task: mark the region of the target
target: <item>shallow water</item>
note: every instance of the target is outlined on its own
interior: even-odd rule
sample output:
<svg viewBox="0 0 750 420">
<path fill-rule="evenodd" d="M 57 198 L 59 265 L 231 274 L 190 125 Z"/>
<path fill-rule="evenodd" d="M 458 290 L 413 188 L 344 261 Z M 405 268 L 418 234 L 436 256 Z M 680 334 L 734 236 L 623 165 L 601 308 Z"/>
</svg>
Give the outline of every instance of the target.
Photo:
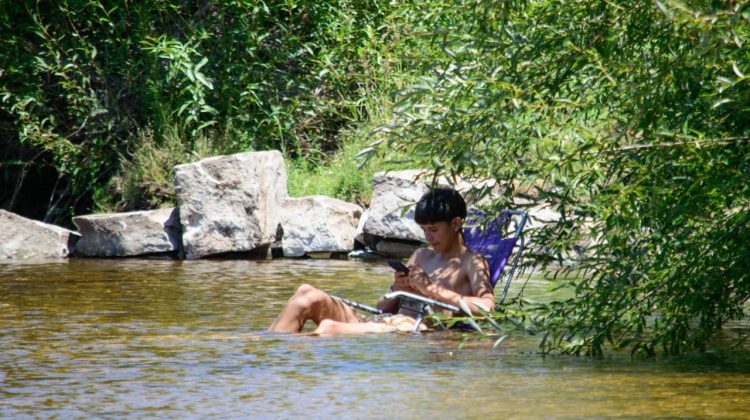
<svg viewBox="0 0 750 420">
<path fill-rule="evenodd" d="M 313 337 L 269 333 L 264 331 L 298 285 L 307 282 L 337 294 L 372 304 L 390 283 L 391 270 L 383 263 L 323 260 L 226 261 L 112 260 L 77 260 L 44 264 L 0 263 L 0 417 L 172 417 L 252 417 L 269 418 L 350 416 L 360 418 L 427 416 L 442 418 L 519 417 L 750 417 L 750 402 L 744 397 L 750 384 L 750 346 L 665 359 L 636 361 L 619 354 L 599 360 L 538 354 L 538 338 L 513 332 L 497 349 L 488 342 L 471 342 L 459 350 L 460 334 L 454 333 L 368 335 L 359 337 Z M 525 292 L 528 297 L 542 298 L 547 294 L 545 282 L 532 277 Z M 750 331 L 745 325 L 731 325 L 719 342 Z"/>
</svg>

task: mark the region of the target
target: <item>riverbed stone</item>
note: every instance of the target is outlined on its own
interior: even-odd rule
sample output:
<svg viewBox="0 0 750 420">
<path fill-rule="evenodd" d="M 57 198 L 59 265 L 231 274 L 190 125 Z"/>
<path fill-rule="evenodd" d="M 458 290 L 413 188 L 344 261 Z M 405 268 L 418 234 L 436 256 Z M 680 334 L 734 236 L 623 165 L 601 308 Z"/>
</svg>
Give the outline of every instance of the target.
<svg viewBox="0 0 750 420">
<path fill-rule="evenodd" d="M 529 214 L 529 227 L 540 227 L 544 225 L 557 223 L 561 217 L 560 213 L 554 209 L 553 203 L 539 201 L 533 206 L 529 207 L 526 209 Z"/>
<path fill-rule="evenodd" d="M 181 247 L 181 228 L 179 218 L 179 211 L 175 208 L 119 213 L 97 214 L 73 217 L 73 223 L 78 227 L 81 237 L 76 247 L 76 256 L 89 257 L 123 257 L 159 254 L 172 254 L 177 256 Z"/>
<path fill-rule="evenodd" d="M 252 152 L 208 158 L 195 163 L 176 165 L 175 170 L 175 190 L 182 228 L 182 240 L 186 259 L 193 259 L 220 254 L 248 252 L 270 246 L 275 239 L 280 220 L 280 202 L 287 198 L 287 176 L 282 155 L 277 151 Z"/>
<path fill-rule="evenodd" d="M 5 210 L 0 210 L 0 231 L 4 235 L 0 243 L 0 258 L 7 259 L 23 259 L 27 260 L 42 259 L 61 259 L 69 257 L 74 251 L 75 244 L 79 237 L 78 233 L 61 227 L 26 218 Z"/>
<path fill-rule="evenodd" d="M 387 239 L 376 240 L 374 244 L 374 251 L 378 254 L 391 258 L 397 258 L 401 259 L 410 257 L 416 250 L 422 246 L 419 242 L 400 241 Z"/>
<path fill-rule="evenodd" d="M 333 198 L 322 196 L 308 196 L 310 197 L 292 198 L 284 200 L 282 206 L 282 219 L 281 224 L 283 231 L 282 245 L 284 257 L 296 257 L 318 253 L 347 253 L 353 249 L 357 224 L 362 214 L 363 210 L 360 206 Z"/>
<path fill-rule="evenodd" d="M 367 217 L 363 229 L 364 233 L 378 237 L 422 241 L 424 237 L 420 227 L 414 220 L 414 211 L 413 206 L 428 189 L 427 185 L 423 182 L 419 182 L 416 178 L 425 171 L 413 170 L 404 170 L 389 172 L 378 172 L 373 177 L 373 191 Z"/>
<path fill-rule="evenodd" d="M 354 238 L 356 242 L 363 245 L 367 244 L 365 237 L 364 227 L 365 223 L 369 217 L 369 209 L 364 209 L 364 211 L 360 217 L 358 221 L 357 225 L 355 229 L 355 236 Z"/>
<path fill-rule="evenodd" d="M 379 238 L 388 238 L 409 241 L 424 241 L 424 236 L 422 230 L 414 220 L 414 206 L 424 193 L 428 192 L 432 179 L 431 172 L 418 169 L 383 172 L 376 173 L 373 177 L 373 191 L 370 206 L 366 219 L 363 224 L 363 233 L 360 237 L 370 235 Z M 462 180 L 454 182 L 442 176 L 437 182 L 437 186 L 449 186 L 461 192 L 466 200 L 468 205 L 472 204 L 470 192 L 472 185 Z"/>
</svg>

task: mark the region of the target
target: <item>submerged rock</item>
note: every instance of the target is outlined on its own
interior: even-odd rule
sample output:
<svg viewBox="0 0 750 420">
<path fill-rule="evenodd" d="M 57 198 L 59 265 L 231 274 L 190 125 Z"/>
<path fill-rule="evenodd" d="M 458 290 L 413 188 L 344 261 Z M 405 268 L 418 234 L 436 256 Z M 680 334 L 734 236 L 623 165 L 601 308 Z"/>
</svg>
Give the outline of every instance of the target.
<svg viewBox="0 0 750 420">
<path fill-rule="evenodd" d="M 287 188 L 287 176 L 282 155 L 277 151 L 253 152 L 208 158 L 195 163 L 175 166 L 175 190 L 182 228 L 182 240 L 186 258 L 194 259 L 219 254 L 247 252 L 260 247 L 267 247 L 274 241 L 280 219 L 280 202 L 288 197 Z"/>
<path fill-rule="evenodd" d="M 312 253 L 323 252 L 329 253 L 348 252 L 353 250 L 356 227 L 363 210 L 360 206 L 325 196 L 312 196 L 284 200 L 281 225 L 283 230 L 282 247 L 284 256 L 301 256 Z"/>
<path fill-rule="evenodd" d="M 76 247 L 76 256 L 93 257 L 123 257 L 156 254 L 178 254 L 181 247 L 181 231 L 178 211 L 174 208 L 156 210 L 121 213 L 99 214 L 74 217 L 73 222 L 78 228 L 82 236 Z"/>
<path fill-rule="evenodd" d="M 64 228 L 29 219 L 8 211 L 0 210 L 0 229 L 3 233 L 3 239 L 0 243 L 0 258 L 11 259 L 60 259 L 69 257 L 73 252 L 75 244 L 79 237 L 78 233 Z"/>
</svg>

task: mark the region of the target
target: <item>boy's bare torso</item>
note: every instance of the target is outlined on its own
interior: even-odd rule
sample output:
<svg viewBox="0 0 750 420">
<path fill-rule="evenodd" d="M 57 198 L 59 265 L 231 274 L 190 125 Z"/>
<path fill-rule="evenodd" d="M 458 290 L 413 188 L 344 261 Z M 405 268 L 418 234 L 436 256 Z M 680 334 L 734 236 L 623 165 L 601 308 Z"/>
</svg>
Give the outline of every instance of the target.
<svg viewBox="0 0 750 420">
<path fill-rule="evenodd" d="M 469 251 L 466 247 L 461 247 L 461 251 L 455 256 L 447 257 L 443 254 L 427 248 L 419 249 L 413 256 L 409 263 L 412 266 L 419 266 L 429 278 L 431 283 L 465 296 L 478 296 L 488 291 L 491 295 L 491 289 L 487 281 L 472 285 L 470 273 L 476 270 L 483 270 L 484 264 L 482 257 Z M 416 315 L 410 307 L 401 307 L 399 313 L 410 316 Z M 415 288 L 410 290 L 416 294 L 425 295 Z M 451 311 L 441 311 L 447 314 Z"/>
<path fill-rule="evenodd" d="M 476 258 L 476 255 L 467 250 L 461 253 L 458 257 L 446 258 L 441 254 L 428 249 L 423 249 L 415 255 L 414 262 L 420 266 L 434 283 L 438 284 L 462 295 L 472 295 L 472 289 L 467 269 L 471 258 Z"/>
</svg>

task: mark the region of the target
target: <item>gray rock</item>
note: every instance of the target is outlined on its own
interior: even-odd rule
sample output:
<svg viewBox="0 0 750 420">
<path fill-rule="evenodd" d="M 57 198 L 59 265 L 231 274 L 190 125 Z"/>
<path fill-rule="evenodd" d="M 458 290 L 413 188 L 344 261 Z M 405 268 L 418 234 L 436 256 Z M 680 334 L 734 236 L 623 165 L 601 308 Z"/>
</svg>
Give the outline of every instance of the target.
<svg viewBox="0 0 750 420">
<path fill-rule="evenodd" d="M 348 252 L 353 250 L 356 227 L 363 210 L 360 206 L 329 197 L 319 196 L 292 198 L 283 201 L 282 226 L 283 231 L 282 246 L 284 256 L 300 256 L 313 253 L 325 253 Z"/>
<path fill-rule="evenodd" d="M 375 245 L 375 251 L 379 254 L 387 257 L 396 258 L 408 258 L 420 247 L 420 243 L 413 243 L 389 240 L 384 238 L 383 240 L 377 241 Z"/>
<path fill-rule="evenodd" d="M 421 196 L 429 190 L 429 186 L 432 180 L 431 173 L 424 170 L 401 170 L 403 171 L 383 172 L 376 173 L 373 177 L 373 192 L 367 218 L 364 222 L 363 233 L 382 238 L 388 238 L 412 241 L 424 241 L 424 236 L 420 227 L 414 220 L 414 206 Z M 455 184 L 445 178 L 441 178 L 437 181 L 439 186 L 448 186 L 458 189 L 467 199 L 472 186 L 460 180 Z M 471 204 L 471 200 L 467 200 L 467 204 Z"/>
<path fill-rule="evenodd" d="M 178 210 L 173 208 L 122 213 L 98 214 L 74 217 L 73 222 L 78 228 L 82 236 L 76 247 L 76 255 L 88 257 L 122 257 L 155 254 L 171 253 L 176 254 L 180 251 L 181 233 Z"/>
<path fill-rule="evenodd" d="M 347 255 L 347 259 L 356 259 L 368 261 L 382 261 L 383 256 L 379 254 L 370 251 L 366 249 L 359 249 L 351 251 Z"/>
<path fill-rule="evenodd" d="M 373 177 L 373 191 L 367 218 L 364 223 L 363 232 L 379 237 L 393 238 L 418 241 L 425 240 L 420 227 L 414 221 L 413 206 L 428 189 L 426 183 L 416 181 L 415 178 L 425 171 L 413 170 L 405 171 L 383 172 L 376 173 Z"/>
<path fill-rule="evenodd" d="M 0 258 L 9 259 L 60 259 L 68 257 L 72 254 L 75 243 L 79 237 L 78 233 L 56 226 L 29 219 L 4 210 L 0 210 L 0 230 L 3 234 L 3 238 L 0 242 Z"/>
<path fill-rule="evenodd" d="M 195 163 L 175 166 L 175 188 L 183 234 L 182 240 L 186 258 L 193 259 L 217 254 L 246 252 L 261 247 L 268 247 L 274 240 L 280 219 L 280 202 L 288 197 L 287 188 L 287 177 L 282 155 L 277 151 L 253 152 L 208 158 Z"/>
<path fill-rule="evenodd" d="M 527 209 L 529 216 L 526 228 L 530 230 L 540 228 L 545 225 L 554 224 L 560 220 L 561 216 L 558 212 L 551 208 L 552 206 L 548 203 L 540 203 Z"/>
<path fill-rule="evenodd" d="M 355 230 L 355 241 L 366 245 L 367 243 L 365 239 L 364 229 L 365 223 L 369 217 L 369 209 L 365 209 L 363 213 L 360 217 Z"/>
</svg>

